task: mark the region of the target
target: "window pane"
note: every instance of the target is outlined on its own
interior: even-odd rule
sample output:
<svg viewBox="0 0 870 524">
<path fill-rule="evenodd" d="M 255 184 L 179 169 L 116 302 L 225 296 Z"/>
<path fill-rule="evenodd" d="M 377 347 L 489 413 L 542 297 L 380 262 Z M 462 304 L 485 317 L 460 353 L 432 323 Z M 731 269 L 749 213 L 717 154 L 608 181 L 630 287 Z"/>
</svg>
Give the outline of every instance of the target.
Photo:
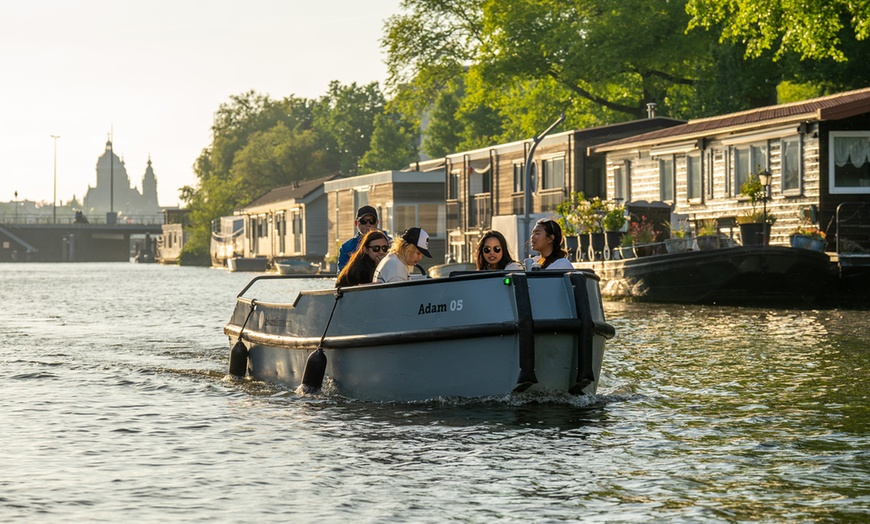
<svg viewBox="0 0 870 524">
<path fill-rule="evenodd" d="M 781 148 L 782 191 L 800 189 L 799 168 L 799 160 L 800 156 L 799 147 L 799 140 L 795 138 L 781 141 Z"/>
<path fill-rule="evenodd" d="M 663 201 L 674 201 L 674 187 L 673 164 L 673 158 L 659 160 L 660 178 L 660 199 Z"/>
<path fill-rule="evenodd" d="M 735 193 L 738 193 L 742 184 L 745 183 L 748 178 L 749 173 L 750 157 L 748 148 L 734 148 L 734 183 Z"/>
<path fill-rule="evenodd" d="M 687 158 L 687 179 L 688 199 L 697 199 L 701 198 L 701 178 L 700 155 L 689 155 Z"/>
<path fill-rule="evenodd" d="M 513 192 L 516 193 L 524 192 L 524 182 L 525 176 L 524 169 L 524 164 L 513 164 Z"/>
</svg>

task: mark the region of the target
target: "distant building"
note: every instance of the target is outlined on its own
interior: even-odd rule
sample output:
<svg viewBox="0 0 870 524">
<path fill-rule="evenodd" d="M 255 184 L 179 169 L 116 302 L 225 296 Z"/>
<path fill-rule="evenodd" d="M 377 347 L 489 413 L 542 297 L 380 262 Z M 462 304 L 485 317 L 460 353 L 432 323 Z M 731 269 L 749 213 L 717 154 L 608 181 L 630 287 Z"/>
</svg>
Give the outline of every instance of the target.
<svg viewBox="0 0 870 524">
<path fill-rule="evenodd" d="M 157 192 L 157 184 L 150 157 L 141 184 L 142 192 L 132 186 L 123 161 L 114 153 L 111 141 L 107 141 L 105 153 L 99 157 L 96 165 L 97 181 L 96 186 L 89 187 L 83 201 L 85 215 L 103 216 L 108 212 L 113 211 L 125 216 L 158 215 L 161 211 L 158 203 Z"/>
</svg>

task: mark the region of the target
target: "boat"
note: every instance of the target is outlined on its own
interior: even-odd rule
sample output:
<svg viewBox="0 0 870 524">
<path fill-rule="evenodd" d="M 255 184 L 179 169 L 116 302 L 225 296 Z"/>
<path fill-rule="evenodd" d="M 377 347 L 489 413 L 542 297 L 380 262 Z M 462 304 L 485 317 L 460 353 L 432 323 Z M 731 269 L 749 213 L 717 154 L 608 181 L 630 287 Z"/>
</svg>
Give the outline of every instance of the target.
<svg viewBox="0 0 870 524">
<path fill-rule="evenodd" d="M 454 272 L 461 271 L 473 271 L 477 269 L 476 264 L 470 263 L 463 263 L 452 262 L 433 266 L 428 269 L 428 275 L 433 278 L 438 278 L 446 276 Z"/>
<path fill-rule="evenodd" d="M 230 375 L 283 384 L 298 390 L 319 391 L 367 401 L 419 401 L 443 397 L 480 398 L 526 391 L 593 395 L 597 390 L 606 340 L 614 336 L 615 329 L 605 321 L 597 275 L 582 271 L 498 272 L 487 271 L 402 282 L 300 292 L 292 302 L 267 302 L 256 299 L 266 293 L 269 279 L 288 278 L 278 275 L 255 276 L 239 294 L 231 318 L 223 329 L 233 346 L 230 352 Z"/>
<path fill-rule="evenodd" d="M 311 275 L 319 273 L 320 269 L 319 264 L 300 259 L 273 259 L 273 264 L 278 273 L 282 275 Z"/>
<path fill-rule="evenodd" d="M 574 263 L 575 267 L 592 270 L 601 278 L 601 295 L 608 298 L 667 303 L 742 305 L 782 304 L 799 305 L 812 303 L 825 289 L 831 269 L 830 257 L 825 252 L 781 246 L 746 245 L 735 245 L 717 249 L 658 254 L 634 258 Z"/>
<path fill-rule="evenodd" d="M 225 261 L 227 269 L 232 272 L 265 272 L 269 266 L 270 263 L 268 257 L 245 257 L 237 256 L 228 258 Z"/>
</svg>

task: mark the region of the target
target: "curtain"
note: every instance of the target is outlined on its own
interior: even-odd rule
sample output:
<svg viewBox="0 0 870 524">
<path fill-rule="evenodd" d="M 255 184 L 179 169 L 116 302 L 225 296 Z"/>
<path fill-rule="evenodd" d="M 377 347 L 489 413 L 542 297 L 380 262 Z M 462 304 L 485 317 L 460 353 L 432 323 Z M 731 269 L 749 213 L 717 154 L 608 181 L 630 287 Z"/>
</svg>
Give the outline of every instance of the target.
<svg viewBox="0 0 870 524">
<path fill-rule="evenodd" d="M 857 169 L 865 163 L 870 163 L 870 136 L 864 137 L 834 137 L 834 146 L 835 162 L 838 167 L 844 167 L 847 162 L 851 162 Z"/>
</svg>

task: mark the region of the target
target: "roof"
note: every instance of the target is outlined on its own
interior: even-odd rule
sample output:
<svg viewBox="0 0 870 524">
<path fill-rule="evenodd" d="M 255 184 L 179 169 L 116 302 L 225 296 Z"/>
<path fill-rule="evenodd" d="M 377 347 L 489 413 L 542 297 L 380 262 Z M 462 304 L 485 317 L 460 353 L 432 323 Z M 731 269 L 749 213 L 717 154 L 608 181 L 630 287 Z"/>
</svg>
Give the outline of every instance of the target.
<svg viewBox="0 0 870 524">
<path fill-rule="evenodd" d="M 685 121 L 661 116 L 631 120 L 581 129 L 573 129 L 547 135 L 542 141 L 541 145 L 562 140 L 569 136 L 573 136 L 576 141 L 589 140 L 624 133 L 639 133 L 651 127 L 670 127 L 685 123 Z M 473 150 L 454 153 L 446 155 L 447 160 L 466 156 L 473 160 L 487 157 L 494 151 L 501 155 L 511 151 L 525 151 L 525 146 L 534 141 L 534 137 L 507 143 L 493 145 Z"/>
<path fill-rule="evenodd" d="M 705 137 L 710 135 L 746 131 L 779 124 L 797 123 L 811 121 L 838 120 L 870 112 L 870 88 L 856 90 L 803 101 L 764 107 L 718 116 L 692 120 L 684 124 L 605 143 L 591 148 L 595 152 L 613 151 L 633 147 L 649 146 L 677 140 L 686 140 Z"/>
<path fill-rule="evenodd" d="M 245 208 L 251 208 L 265 205 L 277 202 L 284 202 L 293 200 L 297 201 L 305 199 L 305 197 L 322 187 L 324 183 L 338 177 L 338 172 L 324 177 L 311 180 L 305 180 L 297 182 L 293 184 L 273 189 L 249 203 Z"/>
</svg>

